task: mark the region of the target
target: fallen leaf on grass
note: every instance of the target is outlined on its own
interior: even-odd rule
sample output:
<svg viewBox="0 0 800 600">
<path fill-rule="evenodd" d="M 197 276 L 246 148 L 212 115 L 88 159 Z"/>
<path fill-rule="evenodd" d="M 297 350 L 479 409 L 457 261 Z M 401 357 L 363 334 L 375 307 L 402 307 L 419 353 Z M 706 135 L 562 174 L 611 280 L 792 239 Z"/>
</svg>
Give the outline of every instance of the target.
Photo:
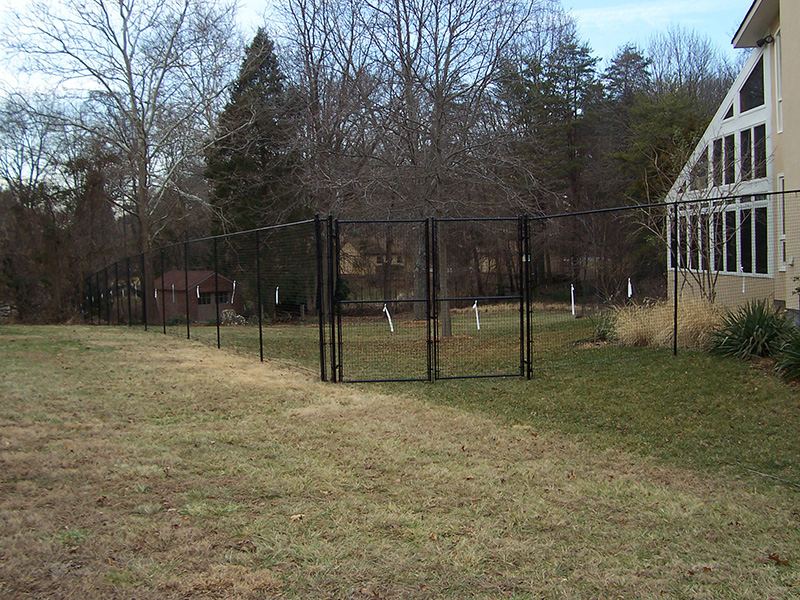
<svg viewBox="0 0 800 600">
<path fill-rule="evenodd" d="M 305 514 L 301 513 L 290 516 L 290 520 L 294 522 L 298 522 L 302 520 L 305 516 Z"/>
<path fill-rule="evenodd" d="M 781 566 L 789 566 L 789 561 L 781 558 L 777 552 L 775 553 L 771 553 L 768 555 L 768 559 Z"/>
</svg>

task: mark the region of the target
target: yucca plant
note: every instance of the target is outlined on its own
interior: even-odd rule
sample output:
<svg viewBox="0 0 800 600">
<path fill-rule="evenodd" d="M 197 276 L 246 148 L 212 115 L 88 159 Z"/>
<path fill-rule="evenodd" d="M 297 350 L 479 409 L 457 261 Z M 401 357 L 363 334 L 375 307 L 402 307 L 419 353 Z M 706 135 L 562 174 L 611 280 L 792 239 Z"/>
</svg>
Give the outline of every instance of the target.
<svg viewBox="0 0 800 600">
<path fill-rule="evenodd" d="M 718 355 L 735 357 L 746 360 L 755 357 L 767 357 L 777 353 L 787 338 L 790 327 L 777 310 L 768 305 L 766 300 L 750 302 L 735 312 L 729 312 L 723 317 L 721 326 L 712 333 L 711 344 L 711 352 Z"/>
<path fill-rule="evenodd" d="M 781 374 L 787 379 L 794 380 L 800 380 L 800 331 L 794 330 L 786 341 L 781 350 L 781 356 L 777 362 L 776 367 Z"/>
</svg>

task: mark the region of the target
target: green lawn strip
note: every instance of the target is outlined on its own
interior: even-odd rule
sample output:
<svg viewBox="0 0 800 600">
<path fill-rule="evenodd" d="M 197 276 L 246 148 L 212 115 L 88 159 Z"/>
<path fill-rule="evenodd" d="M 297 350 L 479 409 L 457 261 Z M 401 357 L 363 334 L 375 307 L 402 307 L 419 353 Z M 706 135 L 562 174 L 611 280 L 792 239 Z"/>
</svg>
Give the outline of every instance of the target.
<svg viewBox="0 0 800 600">
<path fill-rule="evenodd" d="M 601 445 L 618 447 L 653 456 L 677 466 L 716 471 L 722 470 L 735 475 L 781 481 L 800 490 L 800 469 L 797 458 L 800 454 L 800 396 L 796 387 L 786 384 L 764 367 L 729 359 L 714 358 L 699 352 L 680 352 L 676 358 L 668 351 L 607 346 L 576 351 L 560 364 L 552 361 L 530 381 L 521 380 L 446 382 L 414 388 L 415 394 L 435 401 L 504 416 L 515 422 L 572 433 L 587 434 L 596 437 Z"/>
</svg>

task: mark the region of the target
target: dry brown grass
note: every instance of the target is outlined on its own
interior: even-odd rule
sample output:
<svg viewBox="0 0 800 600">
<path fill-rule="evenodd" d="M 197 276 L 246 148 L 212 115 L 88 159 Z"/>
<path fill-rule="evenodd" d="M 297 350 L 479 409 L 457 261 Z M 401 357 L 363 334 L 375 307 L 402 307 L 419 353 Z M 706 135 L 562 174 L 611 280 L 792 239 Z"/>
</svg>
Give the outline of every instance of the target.
<svg viewBox="0 0 800 600">
<path fill-rule="evenodd" d="M 177 339 L 104 328 L 15 328 L 0 330 L 0 593 L 3 598 L 567 598 L 788 598 L 800 588 L 800 523 L 798 497 L 783 490 L 756 490 L 745 484 L 687 470 L 674 470 L 616 450 L 600 451 L 569 435 L 504 424 L 488 417 L 361 388 L 317 383 L 301 372 L 257 362 Z"/>
<path fill-rule="evenodd" d="M 674 306 L 671 302 L 655 302 L 646 304 L 621 307 L 612 316 L 617 341 L 622 344 L 636 347 L 673 348 Z M 678 348 L 703 350 L 708 348 L 711 333 L 719 324 L 724 311 L 716 304 L 698 300 L 684 300 L 679 303 L 678 312 Z"/>
</svg>

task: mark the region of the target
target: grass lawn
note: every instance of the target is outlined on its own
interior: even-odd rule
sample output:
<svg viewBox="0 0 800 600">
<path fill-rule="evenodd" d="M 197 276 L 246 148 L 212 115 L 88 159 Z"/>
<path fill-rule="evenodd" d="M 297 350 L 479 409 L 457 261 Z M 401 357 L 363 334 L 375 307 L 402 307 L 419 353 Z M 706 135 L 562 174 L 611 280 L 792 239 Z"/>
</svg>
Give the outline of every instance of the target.
<svg viewBox="0 0 800 600">
<path fill-rule="evenodd" d="M 800 593 L 800 485 L 796 463 L 800 448 L 800 393 L 758 367 L 687 352 L 677 358 L 655 351 L 607 347 L 563 348 L 564 359 L 543 363 L 532 382 L 510 379 L 371 386 L 327 385 L 314 380 L 312 353 L 297 357 L 302 369 L 287 365 L 295 338 L 273 332 L 272 344 L 287 351 L 283 362 L 271 363 L 172 336 L 119 328 L 5 326 L 0 335 L 0 598 L 587 598 L 796 598 Z"/>
</svg>

